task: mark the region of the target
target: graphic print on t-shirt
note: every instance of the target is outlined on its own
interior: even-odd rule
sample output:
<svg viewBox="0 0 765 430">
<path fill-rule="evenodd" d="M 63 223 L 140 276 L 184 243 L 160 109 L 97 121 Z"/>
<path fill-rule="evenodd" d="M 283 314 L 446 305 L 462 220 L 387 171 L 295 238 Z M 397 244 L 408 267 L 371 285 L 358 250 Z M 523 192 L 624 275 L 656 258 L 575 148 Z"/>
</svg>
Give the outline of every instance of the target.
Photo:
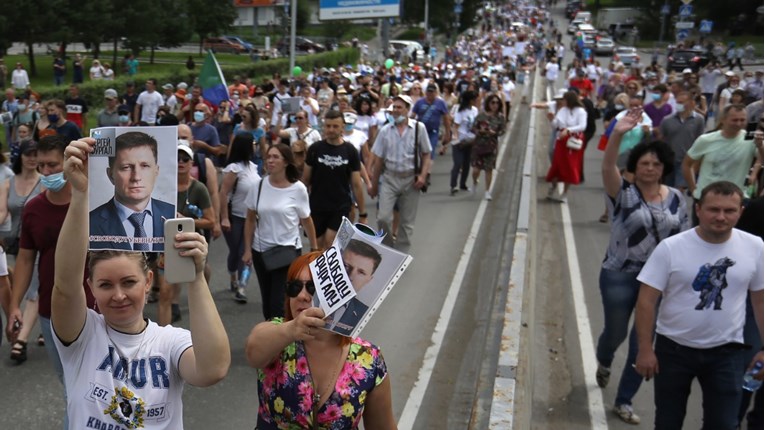
<svg viewBox="0 0 765 430">
<path fill-rule="evenodd" d="M 348 164 L 349 160 L 344 158 L 340 155 L 336 156 L 326 155 L 328 154 L 324 154 L 316 158 L 318 162 L 332 169 Z"/>
<path fill-rule="evenodd" d="M 699 271 L 693 281 L 692 286 L 694 291 L 700 292 L 699 297 L 700 301 L 694 309 L 701 310 L 707 309 L 714 304 L 713 310 L 721 310 L 722 300 L 723 302 L 722 290 L 728 287 L 726 275 L 728 267 L 734 266 L 736 262 L 727 257 L 724 257 L 717 260 L 713 265 L 706 263 L 700 267 Z"/>
</svg>

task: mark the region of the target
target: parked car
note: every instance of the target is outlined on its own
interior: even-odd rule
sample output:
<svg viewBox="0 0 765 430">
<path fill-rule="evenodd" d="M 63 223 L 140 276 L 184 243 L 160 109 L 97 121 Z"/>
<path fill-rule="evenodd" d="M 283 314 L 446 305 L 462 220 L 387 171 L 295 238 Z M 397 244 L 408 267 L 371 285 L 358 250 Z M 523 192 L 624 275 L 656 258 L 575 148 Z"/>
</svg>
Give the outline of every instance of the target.
<svg viewBox="0 0 765 430">
<path fill-rule="evenodd" d="M 594 51 L 596 46 L 596 40 L 595 36 L 591 34 L 585 33 L 582 37 L 583 43 L 583 47 L 585 48 L 589 48 Z"/>
<path fill-rule="evenodd" d="M 227 35 L 222 36 L 222 37 L 232 42 L 237 43 L 243 47 L 248 54 L 254 50 L 254 45 L 237 36 Z"/>
<path fill-rule="evenodd" d="M 619 46 L 614 51 L 614 60 L 618 59 L 620 61 L 626 66 L 630 66 L 634 63 L 639 63 L 639 56 L 635 47 L 629 46 Z"/>
<path fill-rule="evenodd" d="M 567 30 L 568 34 L 574 34 L 578 31 L 579 25 L 587 23 L 584 20 L 580 19 L 576 19 L 571 22 L 568 26 Z"/>
<path fill-rule="evenodd" d="M 698 50 L 675 50 L 668 58 L 668 70 L 681 71 L 686 68 L 690 68 L 693 72 L 697 72 L 701 68 L 705 67 L 709 62 L 710 60 L 708 56 L 704 51 Z"/>
<path fill-rule="evenodd" d="M 423 47 L 418 42 L 405 40 L 389 40 L 389 48 L 392 48 L 396 52 L 400 51 L 402 53 L 399 57 L 402 62 L 412 62 L 416 51 L 416 57 L 418 62 L 425 62 L 425 53 Z"/>
<path fill-rule="evenodd" d="M 203 50 L 211 50 L 214 52 L 225 52 L 230 53 L 239 54 L 246 51 L 244 47 L 238 43 L 229 40 L 225 38 L 219 37 L 209 38 L 204 40 L 203 45 Z"/>
<path fill-rule="evenodd" d="M 296 51 L 309 52 L 322 52 L 326 51 L 326 47 L 321 44 L 304 37 L 296 36 L 295 39 L 295 47 Z M 290 42 L 289 38 L 282 38 L 277 44 L 277 49 L 285 55 L 289 52 Z"/>
<path fill-rule="evenodd" d="M 600 36 L 596 40 L 594 51 L 596 55 L 611 55 L 614 51 L 615 46 L 614 42 L 610 37 Z"/>
<path fill-rule="evenodd" d="M 583 9 L 583 4 L 581 0 L 571 0 L 567 2 L 565 10 L 565 15 L 570 21 L 574 18 L 577 13 Z"/>
</svg>

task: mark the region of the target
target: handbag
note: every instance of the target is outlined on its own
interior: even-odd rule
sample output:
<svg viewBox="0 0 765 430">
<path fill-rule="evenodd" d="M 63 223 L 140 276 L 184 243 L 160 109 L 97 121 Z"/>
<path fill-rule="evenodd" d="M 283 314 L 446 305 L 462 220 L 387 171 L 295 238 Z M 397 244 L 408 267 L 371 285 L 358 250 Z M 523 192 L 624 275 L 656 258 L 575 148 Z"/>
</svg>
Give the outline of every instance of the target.
<svg viewBox="0 0 765 430">
<path fill-rule="evenodd" d="M 298 255 L 297 247 L 292 246 L 279 245 L 262 252 L 261 253 L 261 257 L 266 271 L 272 271 L 284 268 L 290 265 Z M 259 202 L 262 190 L 262 185 L 265 178 L 262 178 L 258 186 L 258 196 L 256 200 L 256 206 L 255 210 L 256 214 L 256 228 L 259 228 L 259 216 L 258 212 Z"/>
<path fill-rule="evenodd" d="M 417 177 L 421 174 L 422 166 L 419 165 L 420 154 L 418 142 L 419 121 L 415 121 L 415 131 L 414 154 L 414 164 L 415 182 Z M 426 180 L 425 184 L 419 190 L 423 193 L 427 193 L 428 187 L 428 181 Z"/>
<path fill-rule="evenodd" d="M 573 136 L 569 136 L 566 143 L 567 148 L 573 150 L 581 150 L 583 146 L 583 140 L 579 138 L 577 138 Z"/>
</svg>

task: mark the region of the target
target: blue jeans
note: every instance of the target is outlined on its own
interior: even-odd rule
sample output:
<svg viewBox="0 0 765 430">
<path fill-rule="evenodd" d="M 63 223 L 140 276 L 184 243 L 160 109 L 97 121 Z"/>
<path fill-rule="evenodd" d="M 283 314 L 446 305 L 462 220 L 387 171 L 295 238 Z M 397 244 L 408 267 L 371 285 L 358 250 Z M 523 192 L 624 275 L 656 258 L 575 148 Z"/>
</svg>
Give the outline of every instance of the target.
<svg viewBox="0 0 765 430">
<path fill-rule="evenodd" d="M 451 170 L 450 187 L 453 189 L 457 187 L 457 178 L 460 178 L 459 186 L 465 190 L 467 187 L 467 180 L 470 170 L 470 166 L 472 145 L 463 145 L 460 144 L 456 145 L 452 145 L 452 154 L 453 166 Z"/>
<path fill-rule="evenodd" d="M 638 272 L 633 273 L 601 269 L 599 281 L 602 301 L 604 310 L 604 328 L 598 340 L 596 355 L 598 362 L 605 367 L 611 367 L 616 349 L 626 340 L 630 318 L 636 305 L 640 287 L 640 283 L 636 280 Z M 631 401 L 641 384 L 642 379 L 632 366 L 636 359 L 638 348 L 634 324 L 630 331 L 627 358 L 618 387 L 615 405 L 627 404 L 631 406 Z"/>
<path fill-rule="evenodd" d="M 63 84 L 65 80 L 65 76 L 64 75 L 58 76 L 60 75 L 54 75 L 54 82 L 56 86 L 59 86 Z"/>
<path fill-rule="evenodd" d="M 43 337 L 45 341 L 45 348 L 50 361 L 53 366 L 58 378 L 62 385 L 64 398 L 64 405 L 67 406 L 67 398 L 66 389 L 64 381 L 64 375 L 62 363 L 54 342 L 51 323 L 51 319 L 39 316 L 39 322 Z M 65 430 L 69 428 L 68 417 L 68 413 L 65 408 L 64 421 L 64 428 Z"/>
<path fill-rule="evenodd" d="M 435 159 L 437 151 L 436 151 L 438 144 L 439 132 L 438 128 L 434 130 L 429 130 L 428 133 L 428 137 L 430 142 L 431 148 L 431 160 Z"/>
<path fill-rule="evenodd" d="M 654 398 L 656 410 L 655 419 L 655 430 L 674 430 L 682 428 L 687 406 L 687 400 L 690 393 L 692 381 L 697 377 L 702 390 L 703 406 L 703 430 L 733 430 L 737 428 L 738 420 L 737 416 L 740 404 L 743 380 L 742 359 L 743 355 L 740 347 L 725 345 L 708 349 L 699 349 L 683 346 L 661 335 L 656 335 L 655 348 L 659 369 L 654 386 Z"/>
<path fill-rule="evenodd" d="M 224 231 L 223 234 L 229 250 L 229 253 L 227 259 L 227 269 L 230 274 L 236 272 L 240 274 L 243 267 L 242 257 L 244 250 L 244 229 L 245 219 L 234 215 L 229 215 L 229 218 L 231 227 L 228 231 Z"/>
</svg>

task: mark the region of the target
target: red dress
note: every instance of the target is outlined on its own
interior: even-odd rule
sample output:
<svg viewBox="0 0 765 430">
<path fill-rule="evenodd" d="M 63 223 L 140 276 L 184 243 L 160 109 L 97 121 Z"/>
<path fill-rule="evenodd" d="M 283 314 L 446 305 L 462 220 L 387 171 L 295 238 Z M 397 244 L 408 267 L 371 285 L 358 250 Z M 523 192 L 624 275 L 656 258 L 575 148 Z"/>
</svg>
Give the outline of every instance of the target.
<svg viewBox="0 0 765 430">
<path fill-rule="evenodd" d="M 581 173 L 582 159 L 584 155 L 584 147 L 578 150 L 569 149 L 566 145 L 568 138 L 558 138 L 556 141 L 551 165 L 546 176 L 546 181 L 551 182 L 556 181 L 575 185 L 581 183 Z M 569 135 L 583 140 L 583 132 L 570 133 Z"/>
</svg>

